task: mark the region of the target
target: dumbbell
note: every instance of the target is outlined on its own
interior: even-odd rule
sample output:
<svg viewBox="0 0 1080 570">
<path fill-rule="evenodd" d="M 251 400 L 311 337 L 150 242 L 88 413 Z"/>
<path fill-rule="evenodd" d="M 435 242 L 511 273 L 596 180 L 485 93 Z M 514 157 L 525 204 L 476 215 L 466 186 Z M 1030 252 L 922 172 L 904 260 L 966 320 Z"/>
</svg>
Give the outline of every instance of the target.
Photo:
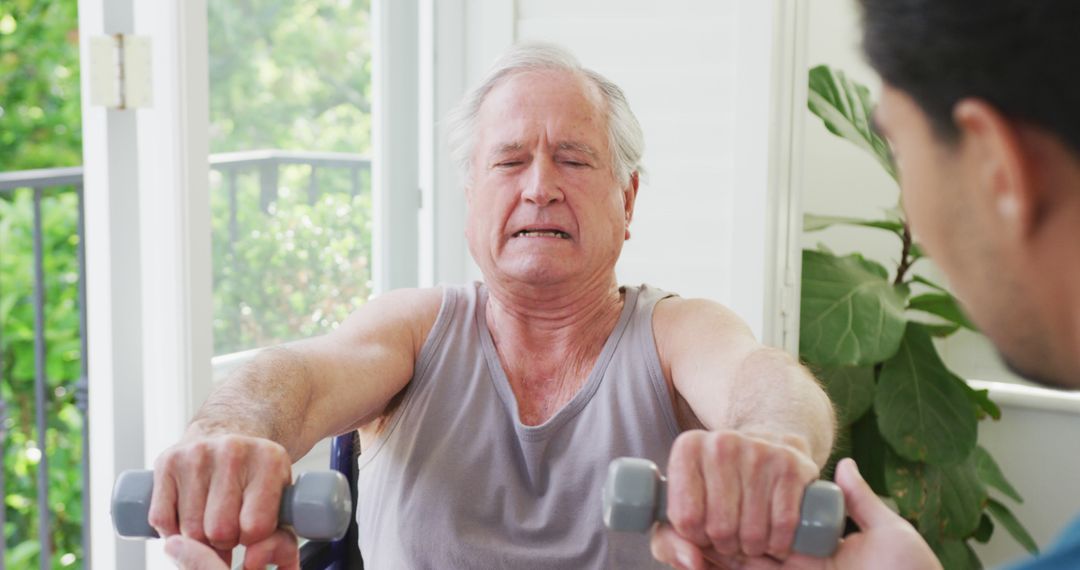
<svg viewBox="0 0 1080 570">
<path fill-rule="evenodd" d="M 611 530 L 622 531 L 647 532 L 655 522 L 667 522 L 667 504 L 666 481 L 654 462 L 645 459 L 624 457 L 613 460 L 610 464 L 604 490 L 604 523 Z M 802 499 L 799 524 L 792 547 L 794 552 L 822 558 L 831 556 L 835 552 L 845 525 L 844 497 L 841 490 L 834 483 L 818 480 L 807 486 Z"/>
<path fill-rule="evenodd" d="M 347 479 L 337 471 L 318 471 L 302 473 L 293 485 L 284 488 L 278 515 L 278 526 L 291 526 L 298 536 L 313 541 L 327 541 L 338 540 L 345 536 L 350 522 L 352 503 Z M 148 515 L 153 487 L 153 470 L 130 470 L 122 472 L 115 482 L 111 505 L 114 528 L 119 536 L 125 538 L 159 538 L 158 532 L 148 524 Z"/>
</svg>

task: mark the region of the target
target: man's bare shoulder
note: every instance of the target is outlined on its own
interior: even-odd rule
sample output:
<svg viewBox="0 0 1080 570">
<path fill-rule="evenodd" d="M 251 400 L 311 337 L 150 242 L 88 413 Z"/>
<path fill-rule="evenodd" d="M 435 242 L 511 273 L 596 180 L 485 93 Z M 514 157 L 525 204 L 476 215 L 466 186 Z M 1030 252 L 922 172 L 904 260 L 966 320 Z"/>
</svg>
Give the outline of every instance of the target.
<svg viewBox="0 0 1080 570">
<path fill-rule="evenodd" d="M 672 340 L 677 342 L 682 338 L 699 338 L 703 335 L 714 338 L 727 336 L 744 338 L 753 336 L 747 324 L 732 310 L 720 303 L 709 299 L 670 297 L 659 301 L 654 310 L 653 319 L 653 329 L 657 342 Z"/>
<path fill-rule="evenodd" d="M 339 339 L 357 340 L 372 336 L 378 336 L 385 341 L 388 334 L 403 341 L 407 339 L 418 351 L 434 324 L 440 310 L 444 293 L 441 287 L 393 290 L 372 298 L 346 319 L 336 332 Z"/>
<path fill-rule="evenodd" d="M 703 359 L 714 362 L 718 359 L 724 361 L 737 359 L 759 346 L 747 324 L 730 309 L 720 303 L 708 299 L 671 297 L 660 301 L 654 309 L 652 328 L 656 345 L 662 368 L 669 379 L 676 380 L 680 376 L 679 371 L 694 370 Z"/>
</svg>

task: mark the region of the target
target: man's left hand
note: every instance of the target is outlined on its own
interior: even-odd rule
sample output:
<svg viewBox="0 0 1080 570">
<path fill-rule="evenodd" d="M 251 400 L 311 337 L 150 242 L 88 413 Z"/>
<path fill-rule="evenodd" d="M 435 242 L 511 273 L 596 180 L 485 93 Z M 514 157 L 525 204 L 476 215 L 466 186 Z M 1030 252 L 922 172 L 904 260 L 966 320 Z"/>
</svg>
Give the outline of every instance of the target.
<svg viewBox="0 0 1080 570">
<path fill-rule="evenodd" d="M 730 561 L 767 556 L 780 560 L 788 558 L 799 519 L 802 496 L 807 485 L 818 477 L 819 469 L 811 458 L 807 442 L 801 437 L 737 432 L 692 430 L 683 433 L 676 439 L 668 462 L 667 507 L 668 524 L 658 526 L 653 532 L 651 547 L 655 559 L 680 568 L 705 568 Z"/>
</svg>

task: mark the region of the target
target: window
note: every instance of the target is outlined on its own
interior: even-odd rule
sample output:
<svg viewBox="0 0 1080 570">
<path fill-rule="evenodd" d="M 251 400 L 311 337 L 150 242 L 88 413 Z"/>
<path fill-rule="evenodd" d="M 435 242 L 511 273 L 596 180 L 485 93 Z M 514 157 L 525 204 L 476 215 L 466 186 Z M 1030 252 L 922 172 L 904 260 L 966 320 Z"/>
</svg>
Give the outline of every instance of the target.
<svg viewBox="0 0 1080 570">
<path fill-rule="evenodd" d="M 372 288 L 372 237 L 373 219 L 371 173 L 372 43 L 369 0 L 278 0 L 244 3 L 236 0 L 208 2 L 210 97 L 210 198 L 212 215 L 214 355 L 223 355 L 323 333 L 331 329 L 368 298 Z"/>
</svg>

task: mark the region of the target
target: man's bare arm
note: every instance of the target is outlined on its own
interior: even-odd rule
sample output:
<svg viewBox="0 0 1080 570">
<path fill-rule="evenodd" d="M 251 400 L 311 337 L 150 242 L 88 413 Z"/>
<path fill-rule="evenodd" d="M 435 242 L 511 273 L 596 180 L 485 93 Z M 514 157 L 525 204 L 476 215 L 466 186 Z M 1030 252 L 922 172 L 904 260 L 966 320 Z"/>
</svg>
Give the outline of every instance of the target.
<svg viewBox="0 0 1080 570">
<path fill-rule="evenodd" d="M 790 554 L 805 486 L 817 477 L 830 452 L 834 430 L 832 411 L 828 398 L 812 376 L 784 352 L 759 345 L 740 318 L 718 304 L 702 300 L 674 299 L 662 300 L 655 309 L 653 324 L 662 365 L 677 394 L 687 402 L 699 422 L 709 430 L 685 430 L 674 442 L 668 461 L 668 514 L 671 525 L 661 525 L 653 534 L 651 549 L 657 559 L 669 563 L 678 558 L 676 552 L 700 561 L 706 556 L 758 558 L 764 554 L 783 561 Z"/>
<path fill-rule="evenodd" d="M 672 298 L 657 304 L 654 322 L 658 348 L 665 371 L 677 392 L 689 404 L 697 418 L 708 428 L 714 430 L 725 429 L 758 434 L 774 434 L 778 437 L 793 436 L 804 438 L 808 447 L 806 451 L 820 467 L 827 461 L 833 444 L 835 424 L 831 402 L 811 373 L 784 351 L 759 344 L 743 321 L 730 310 L 715 302 L 699 299 Z"/>
<path fill-rule="evenodd" d="M 252 548 L 273 536 L 282 489 L 291 480 L 290 465 L 322 438 L 355 428 L 379 416 L 393 396 L 404 388 L 412 376 L 414 362 L 438 314 L 441 303 L 441 290 L 400 290 L 371 301 L 330 334 L 266 351 L 242 368 L 209 398 L 189 427 L 182 441 L 162 453 L 156 460 L 149 521 L 163 537 L 179 533 L 225 552 L 240 543 Z"/>
<path fill-rule="evenodd" d="M 192 421 L 187 436 L 192 437 L 226 433 L 246 435 L 272 440 L 284 446 L 294 461 L 302 456 L 319 440 L 363 425 L 379 415 L 393 396 L 405 387 L 412 375 L 415 359 L 437 315 L 441 301 L 441 291 L 436 289 L 394 291 L 372 300 L 329 334 L 264 350 L 232 374 L 228 380 L 211 395 Z"/>
</svg>

